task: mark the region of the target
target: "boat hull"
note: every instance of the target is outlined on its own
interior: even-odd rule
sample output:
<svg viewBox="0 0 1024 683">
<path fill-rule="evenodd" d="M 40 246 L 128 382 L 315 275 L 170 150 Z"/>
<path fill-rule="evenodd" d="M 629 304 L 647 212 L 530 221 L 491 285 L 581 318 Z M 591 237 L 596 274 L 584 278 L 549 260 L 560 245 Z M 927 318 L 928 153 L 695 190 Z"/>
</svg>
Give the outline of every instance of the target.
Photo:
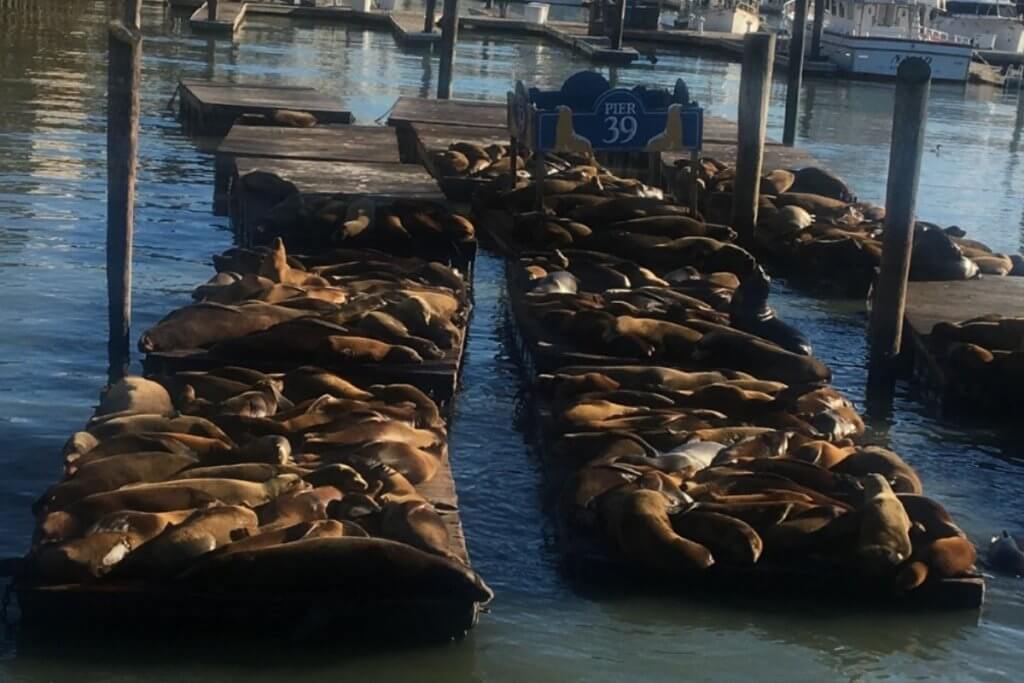
<svg viewBox="0 0 1024 683">
<path fill-rule="evenodd" d="M 962 82 L 967 80 L 973 50 L 969 45 L 900 39 L 862 37 L 839 34 L 825 30 L 822 34 L 822 51 L 841 71 L 856 75 L 887 78 L 895 78 L 900 63 L 906 58 L 917 57 L 924 59 L 931 67 L 933 80 L 955 81 Z"/>
</svg>

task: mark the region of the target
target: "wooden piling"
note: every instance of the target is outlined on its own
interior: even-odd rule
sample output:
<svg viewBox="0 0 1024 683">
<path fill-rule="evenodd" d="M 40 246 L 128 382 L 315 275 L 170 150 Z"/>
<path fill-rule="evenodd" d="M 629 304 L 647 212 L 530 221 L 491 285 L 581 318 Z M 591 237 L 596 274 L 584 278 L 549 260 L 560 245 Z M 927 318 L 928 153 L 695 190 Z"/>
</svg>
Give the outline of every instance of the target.
<svg viewBox="0 0 1024 683">
<path fill-rule="evenodd" d="M 900 353 L 907 286 L 913 242 L 915 206 L 927 116 L 927 106 L 931 77 L 931 67 L 921 58 L 907 58 L 898 66 L 886 198 L 886 215 L 880 271 L 873 301 L 869 335 L 872 365 L 884 367 Z"/>
<path fill-rule="evenodd" d="M 736 168 L 733 195 L 733 221 L 741 243 L 751 244 L 757 219 L 760 180 L 766 132 L 766 119 L 771 84 L 775 45 L 775 34 L 759 32 L 745 34 L 738 109 L 738 122 Z"/>
<path fill-rule="evenodd" d="M 455 48 L 457 41 L 459 4 L 458 0 L 444 0 L 442 22 L 442 32 L 437 99 L 450 99 L 452 94 L 452 83 L 455 55 Z"/>
<path fill-rule="evenodd" d="M 616 6 L 616 13 L 613 19 L 615 30 L 611 39 L 611 48 L 614 50 L 621 50 L 623 41 L 626 6 L 627 0 L 618 0 Z"/>
<path fill-rule="evenodd" d="M 432 33 L 434 29 L 435 20 L 436 4 L 437 0 L 426 0 L 425 6 L 424 23 L 424 27 L 423 31 L 426 33 Z"/>
<path fill-rule="evenodd" d="M 218 0 L 207 0 L 208 20 L 212 22 L 217 21 L 218 15 Z"/>
<path fill-rule="evenodd" d="M 823 26 L 823 20 L 825 12 L 825 4 L 824 0 L 814 0 L 814 16 L 812 34 L 812 47 L 811 51 L 812 59 L 817 60 L 821 58 L 820 51 L 821 37 Z M 805 26 L 801 25 L 800 29 L 801 33 L 805 30 Z M 796 25 L 794 22 L 794 32 Z"/>
<path fill-rule="evenodd" d="M 134 203 L 139 111 L 139 90 L 141 75 L 141 0 L 124 0 L 119 16 L 110 24 L 108 32 L 108 93 L 107 160 L 108 181 L 107 196 L 107 274 L 109 329 L 108 352 L 108 376 L 111 383 L 118 381 L 126 374 L 130 356 L 131 293 Z"/>
<path fill-rule="evenodd" d="M 784 124 L 783 145 L 792 146 L 795 141 L 796 122 L 798 111 L 804 61 L 804 46 L 805 30 L 794 30 L 790 39 L 788 54 L 788 72 L 787 95 Z M 795 0 L 794 27 L 804 27 L 806 19 L 808 0 Z"/>
</svg>

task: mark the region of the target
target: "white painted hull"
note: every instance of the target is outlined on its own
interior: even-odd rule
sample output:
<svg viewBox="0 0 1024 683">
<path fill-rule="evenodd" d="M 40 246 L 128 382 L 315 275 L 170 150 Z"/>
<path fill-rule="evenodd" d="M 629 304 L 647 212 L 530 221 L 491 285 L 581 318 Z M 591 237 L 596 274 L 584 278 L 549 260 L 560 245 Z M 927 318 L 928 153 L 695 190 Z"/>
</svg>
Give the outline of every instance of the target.
<svg viewBox="0 0 1024 683">
<path fill-rule="evenodd" d="M 704 18 L 703 29 L 706 31 L 739 34 L 758 31 L 760 24 L 759 16 L 745 10 L 737 8 L 727 9 L 708 9 L 697 15 Z"/>
<path fill-rule="evenodd" d="M 1024 53 L 1024 23 L 1015 19 L 992 17 L 948 16 L 938 15 L 931 22 L 932 28 L 954 35 L 960 35 L 973 41 L 978 50 L 995 50 L 1016 53 Z"/>
<path fill-rule="evenodd" d="M 902 39 L 865 38 L 838 34 L 825 30 L 822 34 L 822 52 L 842 71 L 858 75 L 895 78 L 898 67 L 902 60 L 909 57 L 921 57 L 930 64 L 933 80 L 966 81 L 972 54 L 971 46 L 958 44 Z"/>
</svg>

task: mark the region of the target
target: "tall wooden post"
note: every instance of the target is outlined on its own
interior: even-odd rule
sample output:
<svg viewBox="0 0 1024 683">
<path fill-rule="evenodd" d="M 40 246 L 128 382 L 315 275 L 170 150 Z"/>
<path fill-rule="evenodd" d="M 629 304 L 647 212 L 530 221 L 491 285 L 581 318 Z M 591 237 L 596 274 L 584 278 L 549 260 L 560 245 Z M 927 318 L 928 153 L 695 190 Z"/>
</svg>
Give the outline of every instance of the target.
<svg viewBox="0 0 1024 683">
<path fill-rule="evenodd" d="M 444 0 L 442 22 L 442 32 L 437 99 L 451 99 L 452 83 L 455 55 L 455 48 L 457 41 L 459 4 L 458 0 Z"/>
<path fill-rule="evenodd" d="M 207 0 L 208 20 L 212 22 L 217 20 L 218 16 L 218 0 Z"/>
<path fill-rule="evenodd" d="M 426 0 L 424 19 L 424 33 L 432 33 L 434 29 L 436 6 L 436 0 Z"/>
<path fill-rule="evenodd" d="M 738 111 L 738 136 L 736 170 L 733 194 L 733 221 L 741 242 L 748 244 L 752 241 L 756 223 L 768 104 L 771 84 L 775 44 L 775 34 L 758 32 L 745 34 L 744 39 Z"/>
<path fill-rule="evenodd" d="M 921 58 L 907 58 L 898 66 L 886 198 L 886 212 L 881 263 L 871 314 L 869 337 L 872 364 L 884 366 L 900 353 L 907 284 L 910 269 L 915 219 L 914 215 L 927 115 L 927 105 L 931 76 L 930 66 Z"/>
<path fill-rule="evenodd" d="M 138 137 L 140 71 L 141 61 L 141 0 L 123 0 L 121 11 L 109 27 L 107 154 L 108 185 L 107 192 L 107 273 L 109 328 L 108 356 L 109 360 L 108 375 L 111 383 L 118 381 L 127 371 L 130 355 L 129 347 L 131 312 L 132 257 L 134 202 Z"/>
<path fill-rule="evenodd" d="M 821 37 L 823 26 L 823 22 L 825 11 L 825 5 L 824 0 L 814 0 L 814 14 L 812 34 L 812 46 L 811 53 L 812 59 L 817 60 L 821 58 L 820 51 Z M 801 32 L 806 29 L 802 25 L 798 28 Z M 798 29 L 794 25 L 794 31 Z"/>
<path fill-rule="evenodd" d="M 787 97 L 784 122 L 783 143 L 789 146 L 794 145 L 796 124 L 803 73 L 805 27 L 808 0 L 795 0 L 794 27 L 789 43 Z"/>
<path fill-rule="evenodd" d="M 611 41 L 611 48 L 615 50 L 620 50 L 622 49 L 627 0 L 618 0 L 617 2 L 615 15 L 612 19 L 614 30 Z"/>
</svg>

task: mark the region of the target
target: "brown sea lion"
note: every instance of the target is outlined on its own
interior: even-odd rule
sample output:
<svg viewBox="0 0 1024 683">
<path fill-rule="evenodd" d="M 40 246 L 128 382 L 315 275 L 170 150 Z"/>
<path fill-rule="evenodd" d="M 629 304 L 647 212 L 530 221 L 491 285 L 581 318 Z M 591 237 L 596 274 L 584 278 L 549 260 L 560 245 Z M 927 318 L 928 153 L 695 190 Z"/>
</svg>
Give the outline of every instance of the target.
<svg viewBox="0 0 1024 683">
<path fill-rule="evenodd" d="M 284 376 L 284 386 L 283 393 L 291 400 L 296 403 L 328 394 L 336 397 L 357 400 L 370 400 L 373 395 L 357 387 L 338 375 L 314 366 L 303 366 L 289 372 Z"/>
<path fill-rule="evenodd" d="M 895 453 L 884 448 L 873 446 L 860 447 L 833 467 L 831 471 L 863 477 L 875 474 L 880 474 L 888 481 L 892 482 L 892 489 L 898 493 L 922 494 L 923 489 L 920 479 L 914 470 Z"/>
<path fill-rule="evenodd" d="M 119 565 L 116 573 L 118 577 L 138 577 L 173 576 L 186 568 L 199 557 L 231 542 L 233 532 L 239 529 L 255 529 L 258 525 L 257 514 L 245 506 L 219 506 L 196 511 L 188 518 L 134 552 Z"/>
<path fill-rule="evenodd" d="M 129 484 L 156 482 L 168 479 L 185 469 L 199 463 L 198 459 L 192 455 L 182 454 L 144 452 L 113 455 L 78 466 L 73 476 L 50 488 L 37 502 L 38 509 L 47 511 L 63 509 L 89 495 L 116 489 Z"/>
<path fill-rule="evenodd" d="M 716 562 L 710 551 L 703 545 L 683 538 L 673 530 L 668 512 L 669 502 L 666 496 L 660 492 L 642 489 L 636 490 L 618 488 L 602 495 L 597 502 L 600 516 L 606 533 L 618 551 L 627 559 L 649 569 L 670 572 L 704 570 Z"/>
<path fill-rule="evenodd" d="M 208 420 L 194 416 L 181 416 L 170 418 L 162 415 L 141 414 L 113 417 L 99 421 L 91 420 L 86 430 L 101 442 L 121 435 L 147 433 L 181 433 L 219 440 L 229 444 L 234 443 L 218 427 Z"/>
<path fill-rule="evenodd" d="M 402 442 L 388 441 L 390 442 L 373 442 L 366 444 L 346 456 L 342 456 L 343 460 L 347 461 L 352 459 L 370 462 L 379 462 L 394 468 L 415 485 L 432 479 L 440 465 L 441 459 L 429 452 Z M 324 461 L 329 461 L 333 458 L 329 451 L 323 454 Z"/>
<path fill-rule="evenodd" d="M 231 542 L 212 551 L 207 557 L 212 558 L 240 552 L 246 552 L 306 539 L 352 537 L 367 537 L 367 533 L 355 523 L 326 519 L 312 521 L 281 528 L 260 528 L 254 529 L 247 527 L 233 530 Z"/>
<path fill-rule="evenodd" d="M 369 485 L 359 472 L 347 465 L 336 463 L 322 466 L 304 475 L 303 479 L 314 487 L 331 486 L 345 494 L 361 492 L 365 492 L 369 489 Z"/>
<path fill-rule="evenodd" d="M 136 376 L 127 376 L 116 383 L 106 388 L 102 395 L 100 403 L 95 414 L 99 416 L 115 413 L 136 413 L 170 415 L 175 410 L 170 396 L 165 388 L 157 382 Z"/>
<path fill-rule="evenodd" d="M 704 335 L 693 352 L 693 359 L 714 365 L 754 373 L 760 378 L 792 384 L 824 382 L 831 380 L 831 371 L 816 358 L 787 351 L 776 345 L 761 339 L 715 331 Z"/>
<path fill-rule="evenodd" d="M 135 510 L 145 512 L 164 512 L 174 510 L 198 508 L 216 502 L 226 505 L 244 505 L 255 507 L 301 485 L 302 481 L 297 475 L 285 474 L 263 483 L 224 479 L 190 479 L 129 486 L 113 491 L 90 495 L 71 506 L 66 512 L 76 519 L 81 526 L 87 526 L 103 515 L 120 510 Z"/>
<path fill-rule="evenodd" d="M 900 564 L 911 557 L 912 549 L 910 537 L 911 521 L 886 479 L 881 474 L 870 474 L 864 478 L 864 501 L 857 511 L 859 518 L 859 534 L 855 551 L 859 565 L 866 574 L 875 576 L 893 573 Z"/>
<path fill-rule="evenodd" d="M 457 557 L 452 553 L 450 536 L 444 522 L 433 506 L 425 501 L 408 500 L 403 502 L 387 503 L 382 506 L 380 526 L 380 534 L 385 538 L 406 543 L 421 550 L 457 561 Z"/>
<path fill-rule="evenodd" d="M 368 422 L 337 431 L 320 434 L 311 434 L 306 437 L 304 447 L 311 447 L 315 450 L 318 446 L 323 448 L 342 445 L 356 446 L 377 441 L 401 441 L 418 448 L 429 448 L 442 445 L 444 441 L 442 436 L 431 430 L 415 428 L 407 424 L 391 421 L 385 422 Z"/>
<path fill-rule="evenodd" d="M 190 305 L 176 310 L 164 318 L 156 325 L 142 334 L 139 343 L 139 350 L 146 353 L 203 347 L 221 341 L 264 330 L 282 322 L 309 315 L 307 312 L 261 302 L 252 302 L 236 306 L 228 306 L 207 302 Z"/>
<path fill-rule="evenodd" d="M 342 360 L 360 363 L 364 362 L 415 363 L 424 363 L 423 357 L 413 349 L 407 346 L 389 344 L 371 338 L 348 335 L 328 336 L 318 351 L 318 355 L 326 360 L 333 361 Z"/>
<path fill-rule="evenodd" d="M 758 561 L 763 549 L 763 542 L 755 530 L 748 524 L 737 518 L 715 512 L 694 509 L 670 516 L 672 528 L 680 536 L 698 543 L 709 549 L 716 561 L 728 565 L 750 566 Z"/>
</svg>

